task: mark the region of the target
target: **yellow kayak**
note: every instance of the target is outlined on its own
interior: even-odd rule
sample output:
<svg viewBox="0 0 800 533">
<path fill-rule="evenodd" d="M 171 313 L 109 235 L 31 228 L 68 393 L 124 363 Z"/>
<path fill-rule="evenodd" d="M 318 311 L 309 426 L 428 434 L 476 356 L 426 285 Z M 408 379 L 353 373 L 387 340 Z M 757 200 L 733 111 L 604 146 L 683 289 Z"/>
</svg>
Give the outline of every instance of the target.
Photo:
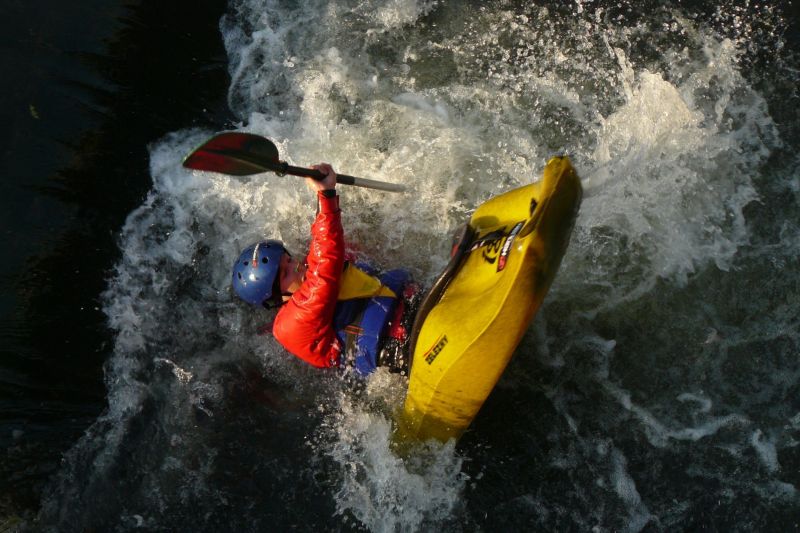
<svg viewBox="0 0 800 533">
<path fill-rule="evenodd" d="M 548 291 L 567 247 L 582 197 L 580 180 L 567 157 L 554 157 L 547 163 L 542 180 L 497 196 L 479 206 L 462 232 L 449 264 L 425 297 L 415 321 L 411 342 L 412 363 L 406 400 L 399 420 L 397 437 L 401 440 L 458 439 L 472 421 L 499 379 Z"/>
</svg>

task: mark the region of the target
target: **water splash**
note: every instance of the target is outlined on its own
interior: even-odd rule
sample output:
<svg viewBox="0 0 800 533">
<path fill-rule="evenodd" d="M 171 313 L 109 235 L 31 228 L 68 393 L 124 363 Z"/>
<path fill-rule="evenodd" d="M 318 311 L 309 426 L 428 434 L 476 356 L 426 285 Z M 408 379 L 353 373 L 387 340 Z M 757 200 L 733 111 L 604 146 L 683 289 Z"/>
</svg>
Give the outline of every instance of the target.
<svg viewBox="0 0 800 533">
<path fill-rule="evenodd" d="M 336 514 L 342 527 L 411 531 L 455 523 L 463 527 L 519 526 L 513 516 L 544 529 L 667 529 L 687 523 L 706 494 L 687 497 L 685 479 L 702 478 L 721 488 L 707 495 L 730 506 L 740 497 L 792 503 L 797 491 L 783 455 L 796 445 L 798 426 L 781 402 L 797 388 L 798 373 L 786 370 L 798 345 L 796 307 L 742 298 L 739 281 L 762 282 L 765 272 L 793 262 L 798 255 L 797 225 L 787 218 L 776 235 L 759 236 L 766 215 L 753 216 L 757 205 L 783 197 L 787 211 L 797 213 L 798 188 L 790 173 L 764 170 L 784 142 L 762 89 L 746 74 L 767 47 L 771 15 L 749 22 L 738 7 L 716 9 L 716 19 L 736 21 L 723 35 L 699 16 L 672 5 L 644 13 L 632 4 L 494 2 L 480 5 L 405 0 L 281 2 L 235 1 L 221 25 L 230 61 L 230 105 L 246 129 L 272 138 L 287 161 L 305 166 L 325 159 L 344 172 L 405 184 L 414 194 L 391 196 L 367 190 L 341 190 L 346 235 L 383 267 L 406 266 L 428 283 L 445 264 L 450 234 L 480 201 L 534 179 L 554 152 L 568 152 L 584 180 L 586 195 L 570 249 L 545 307 L 463 447 L 428 445 L 404 460 L 391 449 L 391 415 L 403 400 L 400 378 L 379 372 L 355 391 L 347 380 L 320 374 L 287 356 L 273 340 L 254 334 L 269 317 L 238 304 L 229 292 L 229 267 L 241 248 L 265 236 L 284 240 L 292 251 L 305 249 L 314 198 L 294 179 L 269 176 L 234 178 L 182 170 L 181 158 L 211 132 L 188 130 L 172 134 L 151 147 L 153 189 L 141 207 L 131 214 L 120 238 L 123 256 L 102 299 L 117 343 L 107 367 L 109 410 L 71 452 L 43 516 L 55 524 L 81 516 L 82 506 L 71 510 L 66 502 L 102 500 L 115 470 L 129 468 L 131 502 L 106 499 L 94 522 L 119 530 L 190 523 L 200 529 L 214 529 L 216 515 L 247 528 L 321 526 Z M 655 495 L 661 469 L 669 471 L 675 488 Z M 175 510 L 197 502 L 210 511 L 201 517 Z M 280 504 L 253 506 L 253 492 Z M 752 360 L 753 353 L 767 360 L 764 370 Z M 311 506 L 303 516 L 285 510 Z"/>
<path fill-rule="evenodd" d="M 362 395 L 340 394 L 336 415 L 327 420 L 324 429 L 329 433 L 319 444 L 325 453 L 339 466 L 340 485 L 335 495 L 338 514 L 354 517 L 371 531 L 417 531 L 447 523 L 461 502 L 461 495 L 468 478 L 461 470 L 462 459 L 455 451 L 454 441 L 444 445 L 433 443 L 420 444 L 401 456 L 392 447 L 392 412 L 400 405 L 405 393 L 405 384 L 401 378 L 381 369 L 370 378 Z"/>
</svg>

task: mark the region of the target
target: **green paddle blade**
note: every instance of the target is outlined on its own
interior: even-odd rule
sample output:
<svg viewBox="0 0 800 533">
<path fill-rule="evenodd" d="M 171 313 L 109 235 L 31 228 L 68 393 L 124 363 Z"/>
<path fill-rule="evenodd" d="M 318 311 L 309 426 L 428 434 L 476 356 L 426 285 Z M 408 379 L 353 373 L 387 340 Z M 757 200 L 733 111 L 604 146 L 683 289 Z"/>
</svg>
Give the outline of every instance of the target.
<svg viewBox="0 0 800 533">
<path fill-rule="evenodd" d="M 280 170 L 279 154 L 276 146 L 270 140 L 257 135 L 239 132 L 225 132 L 217 135 L 200 146 L 185 158 L 183 166 L 190 169 L 209 171 L 231 175 L 242 176 L 257 174 L 269 171 L 276 171 Z"/>
</svg>

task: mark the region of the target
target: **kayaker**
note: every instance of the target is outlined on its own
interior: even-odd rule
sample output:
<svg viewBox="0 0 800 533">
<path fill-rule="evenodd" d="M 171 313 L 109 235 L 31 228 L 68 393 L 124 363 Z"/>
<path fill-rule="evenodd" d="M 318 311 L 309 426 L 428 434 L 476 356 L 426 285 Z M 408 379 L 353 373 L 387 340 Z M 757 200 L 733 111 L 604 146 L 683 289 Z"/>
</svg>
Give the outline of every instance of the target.
<svg viewBox="0 0 800 533">
<path fill-rule="evenodd" d="M 322 163 L 315 166 L 325 177 L 320 182 L 307 177 L 307 185 L 316 192 L 318 211 L 311 229 L 311 241 L 308 255 L 304 261 L 292 256 L 281 241 L 266 240 L 247 247 L 234 265 L 232 280 L 235 291 L 241 299 L 253 305 L 279 309 L 272 326 L 272 334 L 288 351 L 315 367 L 337 367 L 351 364 L 360 374 L 369 374 L 378 366 L 387 366 L 394 372 L 407 372 L 406 347 L 420 289 L 405 270 L 393 270 L 375 277 L 368 265 L 346 260 L 344 233 L 341 221 L 338 195 L 336 191 L 337 176 L 330 164 Z"/>
</svg>

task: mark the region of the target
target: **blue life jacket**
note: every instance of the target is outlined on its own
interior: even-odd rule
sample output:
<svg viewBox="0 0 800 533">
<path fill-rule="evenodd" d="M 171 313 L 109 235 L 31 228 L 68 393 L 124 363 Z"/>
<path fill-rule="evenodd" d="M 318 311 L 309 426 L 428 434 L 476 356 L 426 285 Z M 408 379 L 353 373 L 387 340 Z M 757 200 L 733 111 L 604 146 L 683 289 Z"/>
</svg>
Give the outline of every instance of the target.
<svg viewBox="0 0 800 533">
<path fill-rule="evenodd" d="M 377 359 L 388 323 L 393 316 L 400 297 L 378 296 L 377 297 L 353 299 L 339 301 L 335 309 L 334 324 L 339 339 L 342 344 L 345 359 L 352 362 L 356 371 L 364 376 L 372 372 L 377 368 Z M 386 272 L 377 276 L 383 285 L 387 286 L 397 295 L 402 295 L 405 284 L 409 281 L 410 275 L 406 270 L 399 269 Z M 373 274 L 374 269 L 359 263 L 358 268 Z"/>
</svg>

